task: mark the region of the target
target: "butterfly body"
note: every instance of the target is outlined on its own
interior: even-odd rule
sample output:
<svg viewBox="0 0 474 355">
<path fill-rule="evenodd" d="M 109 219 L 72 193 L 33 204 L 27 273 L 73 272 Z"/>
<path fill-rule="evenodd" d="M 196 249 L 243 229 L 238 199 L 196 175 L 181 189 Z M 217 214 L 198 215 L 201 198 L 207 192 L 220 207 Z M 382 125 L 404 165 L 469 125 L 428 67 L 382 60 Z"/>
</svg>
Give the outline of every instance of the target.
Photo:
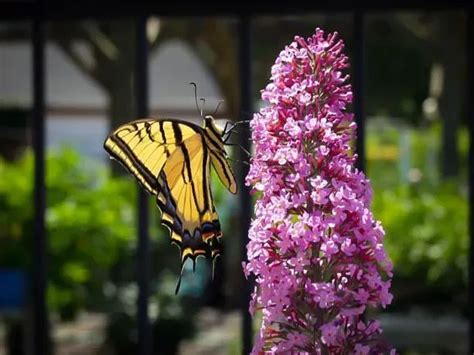
<svg viewBox="0 0 474 355">
<path fill-rule="evenodd" d="M 186 121 L 171 119 L 144 119 L 131 122 L 116 129 L 105 141 L 104 147 L 109 154 L 126 168 L 150 194 L 156 196 L 156 201 L 161 213 L 161 223 L 170 230 L 172 240 L 180 249 L 182 266 L 189 257 L 194 261 L 199 256 L 214 259 L 222 253 L 222 247 L 219 239 L 222 235 L 219 219 L 214 204 L 210 182 L 211 165 L 215 170 L 221 181 L 230 192 L 237 193 L 237 187 L 234 175 L 228 162 L 223 139 L 224 132 L 217 127 L 212 116 L 206 116 L 202 127 Z"/>
</svg>

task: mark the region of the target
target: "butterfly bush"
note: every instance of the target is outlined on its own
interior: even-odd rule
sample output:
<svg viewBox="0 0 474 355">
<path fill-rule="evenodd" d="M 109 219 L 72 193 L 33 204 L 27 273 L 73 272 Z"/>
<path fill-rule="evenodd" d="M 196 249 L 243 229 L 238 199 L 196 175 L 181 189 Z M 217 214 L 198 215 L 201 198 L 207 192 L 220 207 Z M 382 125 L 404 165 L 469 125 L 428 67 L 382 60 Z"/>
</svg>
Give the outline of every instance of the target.
<svg viewBox="0 0 474 355">
<path fill-rule="evenodd" d="M 388 351 L 381 339 L 380 323 L 367 317 L 366 309 L 391 304 L 392 298 L 389 289 L 391 284 L 392 266 L 383 247 L 384 231 L 380 222 L 375 220 L 370 210 L 372 191 L 369 182 L 363 173 L 355 168 L 356 155 L 351 153 L 350 144 L 355 135 L 356 126 L 352 114 L 345 111 L 352 100 L 351 87 L 343 70 L 348 67 L 348 59 L 343 53 L 343 43 L 334 32 L 326 36 L 322 30 L 317 29 L 314 35 L 306 40 L 298 37 L 280 53 L 271 71 L 271 82 L 262 92 L 262 99 L 269 104 L 255 114 L 251 124 L 255 152 L 246 182 L 258 196 L 255 207 L 255 215 L 249 232 L 248 261 L 243 267 L 247 277 L 255 276 L 256 284 L 250 307 L 251 312 L 261 311 L 263 320 L 252 354 L 273 353 L 321 354 L 376 354 Z"/>
</svg>

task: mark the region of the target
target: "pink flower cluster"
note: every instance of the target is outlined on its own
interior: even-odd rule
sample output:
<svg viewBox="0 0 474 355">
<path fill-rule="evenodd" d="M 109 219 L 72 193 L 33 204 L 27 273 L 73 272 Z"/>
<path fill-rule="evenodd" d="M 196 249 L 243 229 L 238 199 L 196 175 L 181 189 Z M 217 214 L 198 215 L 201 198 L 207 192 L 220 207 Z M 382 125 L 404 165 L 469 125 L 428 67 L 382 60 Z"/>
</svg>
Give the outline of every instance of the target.
<svg viewBox="0 0 474 355">
<path fill-rule="evenodd" d="M 383 248 L 384 229 L 370 212 L 371 186 L 363 173 L 354 167 L 356 156 L 352 154 L 350 144 L 356 129 L 352 114 L 344 112 L 352 99 L 351 87 L 342 71 L 348 67 L 348 59 L 343 53 L 343 43 L 335 33 L 326 36 L 318 28 L 315 34 L 306 40 L 298 37 L 280 53 L 272 69 L 271 83 L 262 91 L 262 98 L 270 104 L 256 113 L 251 123 L 255 152 L 246 181 L 258 196 L 249 235 L 248 262 L 243 266 L 247 276 L 255 275 L 256 283 L 250 312 L 262 311 L 263 321 L 252 353 L 343 354 L 374 354 L 387 352 L 387 348 L 381 340 L 379 322 L 369 319 L 365 313 L 368 307 L 384 307 L 392 301 L 390 290 L 392 266 Z"/>
</svg>

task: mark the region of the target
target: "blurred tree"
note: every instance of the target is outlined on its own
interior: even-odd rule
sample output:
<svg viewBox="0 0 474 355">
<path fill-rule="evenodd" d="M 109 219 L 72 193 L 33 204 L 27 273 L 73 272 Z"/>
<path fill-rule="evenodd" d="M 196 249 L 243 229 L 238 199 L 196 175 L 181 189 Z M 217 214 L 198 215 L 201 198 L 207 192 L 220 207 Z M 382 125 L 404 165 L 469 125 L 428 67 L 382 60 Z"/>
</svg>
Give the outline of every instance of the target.
<svg viewBox="0 0 474 355">
<path fill-rule="evenodd" d="M 48 38 L 59 46 L 63 51 L 82 72 L 100 86 L 109 96 L 109 115 L 112 127 L 134 118 L 133 105 L 133 86 L 135 26 L 133 21 L 125 20 L 115 21 L 99 21 L 50 22 L 48 29 Z M 171 39 L 179 39 L 188 43 L 196 52 L 198 56 L 209 69 L 210 73 L 214 74 L 224 96 L 231 117 L 239 117 L 237 110 L 238 105 L 237 54 L 235 44 L 235 22 L 222 19 L 211 19 L 159 20 L 152 17 L 149 21 L 148 38 L 151 52 L 155 50 L 162 44 Z M 0 27 L 0 42 L 13 42 L 30 40 L 29 27 L 13 25 Z"/>
<path fill-rule="evenodd" d="M 128 121 L 134 117 L 133 106 L 129 103 L 133 102 L 133 84 L 135 27 L 132 21 L 120 21 L 59 23 L 51 24 L 50 36 L 63 50 L 66 55 L 89 77 L 100 85 L 109 94 L 109 114 L 110 122 L 113 127 Z M 179 39 L 188 43 L 197 53 L 199 57 L 215 76 L 224 95 L 232 117 L 238 117 L 236 94 L 236 72 L 237 66 L 235 46 L 233 44 L 232 24 L 221 20 L 164 20 L 150 19 L 149 23 L 154 30 L 149 30 L 148 35 L 150 48 L 152 52 L 169 39 Z M 89 51 L 87 56 L 77 50 L 77 44 L 81 42 L 86 45 Z"/>
<path fill-rule="evenodd" d="M 192 19 L 183 20 L 163 21 L 162 27 L 156 47 L 168 40 L 173 39 L 180 39 L 190 44 L 204 64 L 214 76 L 225 98 L 230 117 L 238 119 L 241 114 L 238 109 L 238 91 L 239 86 L 238 73 L 238 56 L 236 45 L 235 22 L 222 19 L 208 19 L 204 20 Z"/>
<path fill-rule="evenodd" d="M 133 22 L 123 20 L 121 21 L 108 21 L 99 23 L 93 22 L 51 22 L 49 33 L 50 38 L 57 43 L 64 52 L 77 66 L 83 73 L 100 85 L 109 96 L 109 115 L 113 127 L 134 117 L 132 104 L 133 96 L 134 44 L 135 34 Z M 84 44 L 88 50 L 88 55 L 78 50 L 78 43 Z"/>
</svg>

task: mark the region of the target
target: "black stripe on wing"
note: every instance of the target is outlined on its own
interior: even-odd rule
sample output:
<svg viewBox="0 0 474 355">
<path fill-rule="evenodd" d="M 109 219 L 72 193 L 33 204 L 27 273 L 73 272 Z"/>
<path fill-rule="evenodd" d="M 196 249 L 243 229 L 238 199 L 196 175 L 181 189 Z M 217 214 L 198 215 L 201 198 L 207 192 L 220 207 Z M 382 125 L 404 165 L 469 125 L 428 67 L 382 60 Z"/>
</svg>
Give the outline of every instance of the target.
<svg viewBox="0 0 474 355">
<path fill-rule="evenodd" d="M 210 221 L 206 221 L 192 231 L 188 230 L 177 214 L 176 202 L 173 197 L 166 181 L 166 176 L 163 171 L 159 173 L 158 185 L 157 204 L 163 214 L 161 223 L 167 227 L 179 237 L 179 239 L 173 238 L 171 241 L 179 246 L 181 255 L 181 262 L 184 263 L 188 257 L 194 259 L 200 255 L 195 255 L 195 251 L 204 251 L 201 255 L 210 258 L 214 258 L 222 252 L 221 246 L 217 239 L 222 236 L 221 226 L 219 220 Z M 183 257 L 187 248 L 193 252 Z"/>
<path fill-rule="evenodd" d="M 125 143 L 117 137 L 112 135 L 110 139 L 121 151 L 116 151 L 104 144 L 104 149 L 116 160 L 123 166 L 124 166 L 129 173 L 135 176 L 135 172 L 131 168 L 135 168 L 143 178 L 148 185 L 153 189 L 156 190 L 157 186 L 155 177 L 148 169 L 138 158 L 130 147 Z M 123 157 L 120 156 L 119 152 L 122 152 L 130 162 L 133 167 L 128 166 Z M 147 190 L 151 193 L 154 193 L 151 191 L 138 179 L 138 182 Z"/>
</svg>

